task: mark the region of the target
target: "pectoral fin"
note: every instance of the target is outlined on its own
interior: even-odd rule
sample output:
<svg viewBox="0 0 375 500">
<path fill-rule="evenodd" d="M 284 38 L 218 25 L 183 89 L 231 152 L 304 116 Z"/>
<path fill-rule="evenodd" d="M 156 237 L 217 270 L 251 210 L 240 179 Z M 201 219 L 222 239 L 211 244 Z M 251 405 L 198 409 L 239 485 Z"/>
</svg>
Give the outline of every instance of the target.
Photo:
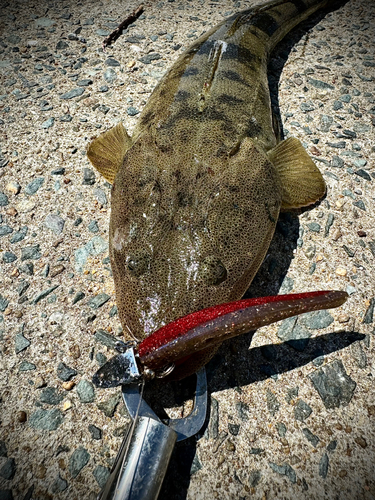
<svg viewBox="0 0 375 500">
<path fill-rule="evenodd" d="M 325 182 L 319 170 L 298 139 L 294 138 L 288 138 L 278 144 L 275 148 L 268 152 L 269 158 L 276 167 L 281 179 L 282 185 L 282 209 L 284 210 L 306 206 L 314 203 L 318 200 L 325 194 L 326 188 Z"/>
<path fill-rule="evenodd" d="M 131 140 L 121 122 L 119 124 L 102 134 L 91 142 L 87 151 L 87 156 L 93 165 L 105 178 L 108 182 L 113 183 L 115 177 L 118 170 L 122 164 L 126 152 L 131 145 Z"/>
</svg>

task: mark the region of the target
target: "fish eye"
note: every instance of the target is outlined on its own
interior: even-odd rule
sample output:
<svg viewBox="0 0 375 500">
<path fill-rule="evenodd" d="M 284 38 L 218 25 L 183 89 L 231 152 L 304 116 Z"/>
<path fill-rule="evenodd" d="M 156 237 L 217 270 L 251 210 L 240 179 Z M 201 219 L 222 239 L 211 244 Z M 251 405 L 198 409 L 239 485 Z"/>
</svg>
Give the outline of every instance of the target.
<svg viewBox="0 0 375 500">
<path fill-rule="evenodd" d="M 212 285 L 218 285 L 227 279 L 227 271 L 224 265 L 218 257 L 212 256 L 207 256 L 203 261 L 200 268 L 200 274 L 202 278 L 207 284 Z"/>
<path fill-rule="evenodd" d="M 135 254 L 131 255 L 127 258 L 126 265 L 127 269 L 132 276 L 138 277 L 145 273 L 149 267 L 149 255 L 145 253 Z"/>
</svg>

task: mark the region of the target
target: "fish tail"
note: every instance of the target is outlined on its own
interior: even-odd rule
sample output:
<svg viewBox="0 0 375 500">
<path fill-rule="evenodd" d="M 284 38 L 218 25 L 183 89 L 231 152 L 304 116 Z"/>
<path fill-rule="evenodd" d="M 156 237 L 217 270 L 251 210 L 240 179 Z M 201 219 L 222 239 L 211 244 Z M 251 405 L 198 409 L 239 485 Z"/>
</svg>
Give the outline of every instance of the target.
<svg viewBox="0 0 375 500">
<path fill-rule="evenodd" d="M 286 34 L 296 26 L 318 10 L 324 8 L 330 4 L 330 0 L 323 0 L 319 1 L 315 0 L 273 0 L 264 4 L 252 8 L 234 16 L 229 20 L 233 22 L 227 35 L 233 34 L 238 30 L 244 27 L 248 29 L 248 33 L 254 35 L 261 40 L 266 48 L 268 53 L 284 38 Z"/>
</svg>

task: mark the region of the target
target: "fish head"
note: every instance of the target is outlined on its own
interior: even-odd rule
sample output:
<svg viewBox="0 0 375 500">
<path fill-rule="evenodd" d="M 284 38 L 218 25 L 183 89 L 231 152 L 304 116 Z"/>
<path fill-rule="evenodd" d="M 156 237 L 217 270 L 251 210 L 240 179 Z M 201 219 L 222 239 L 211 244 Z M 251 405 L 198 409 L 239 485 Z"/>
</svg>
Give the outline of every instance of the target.
<svg viewBox="0 0 375 500">
<path fill-rule="evenodd" d="M 208 160 L 201 156 L 180 150 L 177 154 L 151 147 L 151 140 L 139 139 L 125 155 L 124 161 L 115 178 L 112 189 L 110 233 L 110 255 L 119 313 L 125 334 L 139 341 L 175 319 L 209 306 L 241 298 L 252 280 L 268 249 L 276 224 L 281 203 L 281 195 L 278 176 L 271 162 L 250 140 L 241 144 L 233 154 L 216 155 Z"/>
</svg>

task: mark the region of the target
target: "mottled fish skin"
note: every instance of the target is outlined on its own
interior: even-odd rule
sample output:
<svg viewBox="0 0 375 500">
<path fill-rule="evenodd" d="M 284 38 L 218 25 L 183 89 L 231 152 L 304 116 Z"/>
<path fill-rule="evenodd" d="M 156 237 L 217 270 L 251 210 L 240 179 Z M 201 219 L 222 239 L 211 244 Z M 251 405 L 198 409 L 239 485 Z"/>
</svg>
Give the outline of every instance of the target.
<svg viewBox="0 0 375 500">
<path fill-rule="evenodd" d="M 140 340 L 177 318 L 206 307 L 241 298 L 251 282 L 267 251 L 273 235 L 283 197 L 283 180 L 280 172 L 268 155 L 278 142 L 273 129 L 267 75 L 267 63 L 270 52 L 290 29 L 326 3 L 307 0 L 293 0 L 286 2 L 275 1 L 240 13 L 226 20 L 208 32 L 183 54 L 155 89 L 139 120 L 124 158 L 113 183 L 110 231 L 110 255 L 115 283 L 118 308 L 125 335 Z M 299 206 L 313 202 L 324 194 L 324 181 L 320 180 L 318 195 L 301 202 Z M 213 354 L 204 352 L 187 371 L 193 371 Z"/>
</svg>

